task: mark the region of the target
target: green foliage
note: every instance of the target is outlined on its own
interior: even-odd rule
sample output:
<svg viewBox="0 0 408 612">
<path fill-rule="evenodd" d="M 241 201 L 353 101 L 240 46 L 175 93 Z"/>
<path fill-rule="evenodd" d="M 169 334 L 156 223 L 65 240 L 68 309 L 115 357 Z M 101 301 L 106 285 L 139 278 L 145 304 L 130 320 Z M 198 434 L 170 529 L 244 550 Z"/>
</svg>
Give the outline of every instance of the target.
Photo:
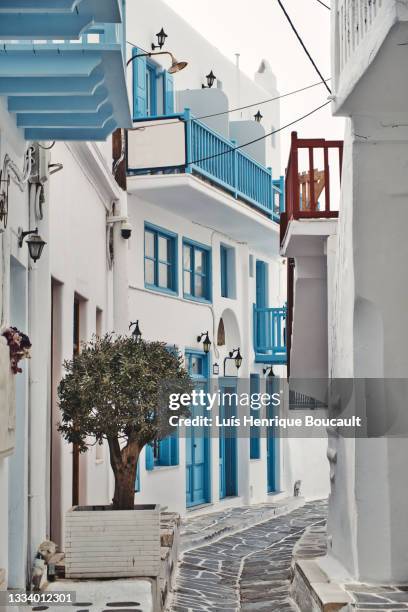
<svg viewBox="0 0 408 612">
<path fill-rule="evenodd" d="M 62 416 L 58 429 L 68 442 L 77 444 L 81 452 L 85 452 L 92 442 L 102 443 L 103 439 L 118 440 L 122 449 L 132 443 L 137 443 L 139 452 L 146 444 L 165 437 L 173 431 L 168 422 L 169 415 L 188 415 L 188 408 L 177 412 L 168 408 L 169 393 L 189 393 L 192 389 L 192 382 L 183 365 L 181 356 L 167 350 L 165 343 L 157 342 L 136 341 L 134 337 L 116 336 L 107 333 L 104 337 L 95 337 L 82 347 L 81 353 L 73 359 L 64 363 L 66 373 L 58 388 L 59 403 Z"/>
</svg>

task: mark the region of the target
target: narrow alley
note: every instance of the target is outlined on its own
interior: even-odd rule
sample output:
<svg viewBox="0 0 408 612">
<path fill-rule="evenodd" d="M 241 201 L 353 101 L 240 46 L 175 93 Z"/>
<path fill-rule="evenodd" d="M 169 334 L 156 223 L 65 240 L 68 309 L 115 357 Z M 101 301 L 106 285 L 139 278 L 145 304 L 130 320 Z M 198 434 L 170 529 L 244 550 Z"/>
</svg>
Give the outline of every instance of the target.
<svg viewBox="0 0 408 612">
<path fill-rule="evenodd" d="M 233 612 L 240 610 L 255 612 L 272 611 L 286 612 L 298 610 L 290 595 L 292 554 L 304 558 L 310 558 L 324 554 L 323 548 L 327 506 L 325 501 L 308 502 L 303 506 L 232 534 L 207 544 L 201 544 L 186 551 L 181 560 L 172 604 L 170 612 Z M 200 520 L 194 519 L 195 529 L 200 533 Z M 202 524 L 206 530 L 209 517 L 203 517 Z"/>
</svg>

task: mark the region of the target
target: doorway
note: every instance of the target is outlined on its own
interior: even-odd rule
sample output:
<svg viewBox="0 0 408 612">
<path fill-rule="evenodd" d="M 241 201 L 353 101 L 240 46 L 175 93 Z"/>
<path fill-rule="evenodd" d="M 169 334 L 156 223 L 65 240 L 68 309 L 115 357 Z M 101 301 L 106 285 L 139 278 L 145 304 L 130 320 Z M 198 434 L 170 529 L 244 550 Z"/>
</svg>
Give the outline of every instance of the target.
<svg viewBox="0 0 408 612">
<path fill-rule="evenodd" d="M 208 427 L 204 426 L 198 426 L 196 427 L 189 427 L 186 432 L 186 507 L 192 507 L 210 502 L 210 483 L 209 454 L 210 442 Z M 186 351 L 186 366 L 189 373 L 194 382 L 194 388 L 199 391 L 203 389 L 206 393 L 208 389 L 208 355 L 198 351 Z M 206 412 L 206 405 L 192 407 L 191 412 L 191 417 L 205 416 Z"/>
</svg>

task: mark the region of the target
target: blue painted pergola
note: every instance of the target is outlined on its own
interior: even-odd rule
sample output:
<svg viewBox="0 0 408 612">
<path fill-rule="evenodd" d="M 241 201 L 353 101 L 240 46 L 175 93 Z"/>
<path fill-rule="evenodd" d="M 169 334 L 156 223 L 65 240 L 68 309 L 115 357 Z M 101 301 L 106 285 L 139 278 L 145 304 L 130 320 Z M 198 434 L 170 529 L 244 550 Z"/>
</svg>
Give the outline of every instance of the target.
<svg viewBox="0 0 408 612">
<path fill-rule="evenodd" d="M 17 125 L 24 129 L 26 140 L 104 140 L 118 127 L 132 127 L 132 122 L 127 92 L 125 67 L 124 0 L 0 0 L 0 95 L 8 98 L 8 110 L 16 114 Z"/>
</svg>

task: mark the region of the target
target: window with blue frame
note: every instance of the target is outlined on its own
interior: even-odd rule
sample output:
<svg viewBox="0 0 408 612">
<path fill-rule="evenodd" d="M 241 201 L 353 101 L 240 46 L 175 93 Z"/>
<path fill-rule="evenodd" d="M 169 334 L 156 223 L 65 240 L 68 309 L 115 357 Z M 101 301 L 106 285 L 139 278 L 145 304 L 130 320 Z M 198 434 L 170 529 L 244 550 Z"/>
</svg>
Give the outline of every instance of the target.
<svg viewBox="0 0 408 612">
<path fill-rule="evenodd" d="M 174 88 L 172 75 L 150 59 L 145 57 L 139 57 L 132 62 L 133 74 L 133 114 L 134 118 L 165 115 L 174 113 Z M 143 53 L 142 49 L 133 47 L 133 56 Z"/>
<path fill-rule="evenodd" d="M 221 290 L 221 296 L 227 298 L 236 298 L 235 263 L 235 249 L 221 244 L 220 247 L 220 268 Z"/>
<path fill-rule="evenodd" d="M 146 446 L 146 470 L 151 471 L 156 467 L 169 466 L 175 466 L 179 465 L 179 441 L 178 432 L 176 431 L 169 436 L 162 440 L 154 442 Z"/>
<path fill-rule="evenodd" d="M 183 286 L 184 296 L 191 299 L 196 299 L 202 301 L 211 301 L 211 249 L 203 245 L 187 240 L 183 240 Z"/>
<path fill-rule="evenodd" d="M 177 235 L 152 225 L 145 224 L 145 287 L 168 292 L 177 293 Z"/>
<path fill-rule="evenodd" d="M 259 425 L 254 425 L 250 427 L 250 459 L 252 460 L 261 458 L 261 429 Z M 260 390 L 260 378 L 259 374 L 250 374 L 250 391 L 251 397 L 255 394 L 259 394 Z M 251 417 L 255 419 L 261 418 L 261 411 L 251 407 L 250 412 Z"/>
<path fill-rule="evenodd" d="M 146 446 L 146 469 L 150 471 L 156 467 L 165 466 L 175 466 L 179 465 L 179 440 L 178 429 L 175 429 L 174 432 L 163 440 L 156 441 Z M 168 345 L 166 348 L 169 352 L 175 355 L 180 355 L 176 345 Z"/>
</svg>

